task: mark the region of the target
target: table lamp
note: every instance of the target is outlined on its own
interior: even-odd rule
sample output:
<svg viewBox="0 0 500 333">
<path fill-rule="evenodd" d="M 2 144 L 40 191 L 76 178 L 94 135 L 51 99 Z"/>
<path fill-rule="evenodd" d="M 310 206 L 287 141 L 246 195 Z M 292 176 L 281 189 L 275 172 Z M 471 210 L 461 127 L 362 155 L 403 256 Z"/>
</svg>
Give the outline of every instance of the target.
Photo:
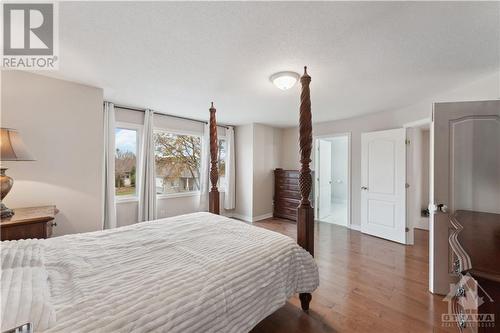
<svg viewBox="0 0 500 333">
<path fill-rule="evenodd" d="M 18 131 L 14 129 L 6 128 L 1 128 L 0 133 L 0 161 L 33 161 L 35 160 L 26 147 Z M 12 188 L 14 181 L 13 179 L 5 174 L 7 168 L 0 166 L 0 199 L 1 205 L 0 218 L 6 218 L 10 217 L 14 214 L 13 210 L 8 208 L 4 205 L 3 200 Z"/>
</svg>

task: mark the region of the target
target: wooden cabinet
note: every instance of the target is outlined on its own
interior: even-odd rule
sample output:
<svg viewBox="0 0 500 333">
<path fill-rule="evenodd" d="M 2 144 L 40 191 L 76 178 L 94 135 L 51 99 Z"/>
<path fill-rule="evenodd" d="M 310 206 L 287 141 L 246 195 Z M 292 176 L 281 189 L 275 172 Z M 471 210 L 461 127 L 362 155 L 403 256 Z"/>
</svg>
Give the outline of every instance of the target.
<svg viewBox="0 0 500 333">
<path fill-rule="evenodd" d="M 14 240 L 34 238 L 47 238 L 51 237 L 53 227 L 57 225 L 53 220 L 58 212 L 57 208 L 54 206 L 43 206 L 39 207 L 34 207 L 13 209 L 15 214 L 11 218 L 2 219 L 0 224 L 1 240 Z"/>
<path fill-rule="evenodd" d="M 274 203 L 273 216 L 276 217 L 283 218 L 296 221 L 297 217 L 297 207 L 299 207 L 301 195 L 299 189 L 299 170 L 286 170 L 279 168 L 274 170 L 275 189 L 274 190 Z M 313 191 L 312 190 L 310 199 L 312 204 L 312 195 Z"/>
<path fill-rule="evenodd" d="M 456 273 L 459 281 L 454 290 L 450 291 L 450 298 L 454 315 L 460 332 L 499 332 L 500 308 L 500 214 L 459 210 L 453 215 L 450 222 L 452 227 L 449 240 L 454 258 L 452 270 Z"/>
<path fill-rule="evenodd" d="M 274 192 L 274 201 L 273 216 L 276 217 L 283 218 L 296 221 L 297 215 L 297 208 L 300 202 L 299 179 L 299 170 L 292 170 L 276 169 L 274 172 L 275 187 Z"/>
</svg>

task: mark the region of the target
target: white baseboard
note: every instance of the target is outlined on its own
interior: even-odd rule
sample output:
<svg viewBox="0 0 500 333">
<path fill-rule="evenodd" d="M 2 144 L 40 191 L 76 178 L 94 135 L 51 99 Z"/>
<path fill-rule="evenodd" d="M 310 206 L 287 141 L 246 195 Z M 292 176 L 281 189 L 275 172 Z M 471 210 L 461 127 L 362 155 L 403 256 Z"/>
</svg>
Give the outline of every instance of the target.
<svg viewBox="0 0 500 333">
<path fill-rule="evenodd" d="M 429 217 L 420 217 L 416 219 L 416 223 L 414 226 L 414 228 L 426 230 L 429 230 Z"/>
<path fill-rule="evenodd" d="M 268 213 L 253 217 L 252 220 L 252 222 L 254 222 L 266 219 L 273 217 L 273 213 L 271 212 L 272 213 Z"/>
<path fill-rule="evenodd" d="M 429 231 L 429 227 L 427 226 L 414 226 L 414 229 L 425 230 L 425 231 Z"/>
<path fill-rule="evenodd" d="M 233 218 L 247 222 L 251 222 L 251 217 L 243 215 L 242 215 L 235 213 L 231 213 L 231 215 L 227 217 L 229 217 Z"/>
<path fill-rule="evenodd" d="M 235 213 L 231 213 L 230 215 L 224 215 L 226 216 L 238 219 L 243 221 L 252 223 L 258 221 L 270 218 L 274 215 L 271 213 L 267 213 L 262 215 L 256 216 L 255 217 L 243 215 Z"/>
<path fill-rule="evenodd" d="M 361 231 L 361 226 L 356 224 L 350 224 L 349 227 L 350 229 L 358 231 Z"/>
</svg>

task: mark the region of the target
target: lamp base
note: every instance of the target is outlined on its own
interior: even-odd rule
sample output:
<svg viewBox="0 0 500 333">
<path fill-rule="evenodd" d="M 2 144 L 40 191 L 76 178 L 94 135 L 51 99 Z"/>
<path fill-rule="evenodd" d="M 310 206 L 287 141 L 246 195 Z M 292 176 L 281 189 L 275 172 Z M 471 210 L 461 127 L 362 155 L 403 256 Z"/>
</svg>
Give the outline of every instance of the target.
<svg viewBox="0 0 500 333">
<path fill-rule="evenodd" d="M 12 188 L 14 182 L 13 179 L 5 174 L 7 168 L 0 166 L 0 200 L 2 201 Z M 7 208 L 3 202 L 1 202 L 0 207 L 0 218 L 6 218 L 10 217 L 14 215 L 14 213 L 12 209 Z"/>
<path fill-rule="evenodd" d="M 0 205 L 0 218 L 8 218 L 14 215 L 14 211 L 11 209 L 5 206 L 6 205 L 2 202 Z"/>
</svg>

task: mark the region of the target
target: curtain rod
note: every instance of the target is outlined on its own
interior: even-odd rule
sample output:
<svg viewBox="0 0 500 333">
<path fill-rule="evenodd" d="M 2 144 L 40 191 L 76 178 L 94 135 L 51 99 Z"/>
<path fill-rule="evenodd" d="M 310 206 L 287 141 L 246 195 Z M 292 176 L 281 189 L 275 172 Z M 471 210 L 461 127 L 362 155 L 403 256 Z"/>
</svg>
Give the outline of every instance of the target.
<svg viewBox="0 0 500 333">
<path fill-rule="evenodd" d="M 208 125 L 208 123 L 209 122 L 196 119 L 174 115 L 164 113 L 155 111 L 153 109 L 153 113 L 159 115 L 175 118 L 185 120 L 203 123 Z M 145 109 L 141 109 L 115 104 L 113 102 L 114 106 L 114 107 L 127 110 L 141 112 L 145 112 Z M 218 123 L 217 127 L 222 127 L 228 129 L 229 127 L 230 126 L 223 125 L 219 125 Z"/>
</svg>

